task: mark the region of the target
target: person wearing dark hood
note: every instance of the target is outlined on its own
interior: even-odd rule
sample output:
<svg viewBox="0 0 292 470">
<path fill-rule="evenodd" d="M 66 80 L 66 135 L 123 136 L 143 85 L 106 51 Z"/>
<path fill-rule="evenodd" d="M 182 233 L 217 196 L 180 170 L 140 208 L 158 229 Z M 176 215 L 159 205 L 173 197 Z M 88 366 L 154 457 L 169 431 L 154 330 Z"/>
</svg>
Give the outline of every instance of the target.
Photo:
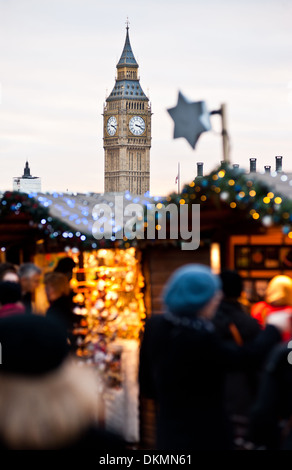
<svg viewBox="0 0 292 470">
<path fill-rule="evenodd" d="M 220 277 L 222 284 L 223 297 L 213 320 L 216 330 L 223 340 L 233 341 L 240 345 L 247 341 L 252 340 L 260 331 L 260 327 L 257 321 L 248 314 L 245 308 L 239 300 L 243 290 L 243 284 L 241 276 L 236 271 L 228 270 L 224 270 L 220 273 Z"/>
<path fill-rule="evenodd" d="M 79 317 L 72 312 L 72 304 L 71 299 L 69 295 L 69 283 L 67 278 L 64 274 L 56 272 L 50 272 L 45 275 L 44 280 L 45 288 L 48 300 L 50 305 L 46 312 L 46 316 L 55 318 L 62 322 L 66 326 L 68 333 L 68 337 L 72 343 L 74 339 L 72 332 L 76 323 L 79 321 Z"/>
<path fill-rule="evenodd" d="M 70 286 L 70 282 L 72 278 L 73 274 L 73 270 L 76 265 L 75 261 L 70 257 L 64 257 L 59 260 L 54 270 L 54 272 L 64 274 L 68 280 L 69 284 L 69 294 L 68 294 L 71 300 L 72 304 L 72 308 L 74 307 L 73 298 L 75 294 L 73 290 Z"/>
<path fill-rule="evenodd" d="M 72 258 L 70 257 L 64 257 L 59 260 L 54 270 L 54 272 L 58 272 L 64 274 L 65 274 L 69 282 L 72 278 L 73 272 L 73 270 L 76 265 L 76 264 Z"/>
<path fill-rule="evenodd" d="M 59 321 L 39 315 L 16 315 L 8 318 L 0 319 L 0 339 L 3 360 L 0 369 L 0 450 L 80 450 L 89 448 L 102 452 L 106 449 L 124 449 L 123 440 L 117 435 L 104 430 L 97 419 L 101 403 L 97 385 L 97 375 L 88 366 L 77 364 L 69 350 L 66 331 Z"/>
<path fill-rule="evenodd" d="M 164 315 L 154 315 L 146 323 L 140 353 L 139 381 L 141 397 L 153 399 L 156 405 L 156 448 L 163 450 L 222 450 L 233 449 L 233 437 L 228 418 L 224 409 L 224 385 L 226 369 L 233 368 L 247 369 L 260 367 L 271 347 L 281 340 L 281 329 L 286 327 L 286 318 L 269 318 L 269 324 L 253 341 L 243 346 L 228 344 L 219 339 L 214 330 L 212 319 L 222 298 L 220 279 L 206 266 L 195 264 L 189 264 L 177 270 L 166 284 L 163 295 L 165 310 Z"/>
</svg>

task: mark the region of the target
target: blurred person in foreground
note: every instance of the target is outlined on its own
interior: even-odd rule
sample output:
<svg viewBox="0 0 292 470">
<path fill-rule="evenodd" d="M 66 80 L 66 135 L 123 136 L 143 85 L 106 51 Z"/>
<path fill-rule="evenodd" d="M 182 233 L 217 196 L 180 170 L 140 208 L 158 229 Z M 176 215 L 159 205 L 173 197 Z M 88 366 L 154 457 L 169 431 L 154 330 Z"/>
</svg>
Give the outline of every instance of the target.
<svg viewBox="0 0 292 470">
<path fill-rule="evenodd" d="M 240 301 L 243 289 L 243 284 L 241 276 L 235 271 L 231 270 L 223 270 L 220 274 L 223 296 L 213 320 L 216 332 L 222 340 L 241 346 L 255 339 L 255 338 L 262 329 L 256 319 L 252 318 Z M 254 369 L 244 371 L 240 370 L 231 370 L 227 372 L 225 386 L 225 406 L 233 426 L 234 439 L 239 442 L 239 439 L 245 439 L 247 431 L 250 408 L 256 395 L 259 379 L 258 375 Z"/>
<path fill-rule="evenodd" d="M 86 448 L 92 448 L 98 452 L 107 449 L 123 448 L 123 442 L 121 438 L 102 429 L 97 420 L 101 400 L 98 391 L 96 374 L 85 364 L 77 364 L 70 353 L 68 348 L 66 331 L 58 321 L 39 315 L 17 315 L 9 318 L 0 319 L 0 341 L 2 348 L 3 362 L 0 368 L 0 450 L 76 450 Z"/>
<path fill-rule="evenodd" d="M 267 327 L 257 335 L 254 341 L 242 346 L 227 343 L 220 340 L 216 334 L 212 320 L 222 298 L 220 277 L 214 275 L 207 266 L 191 264 L 178 269 L 171 277 L 165 287 L 163 295 L 166 310 L 164 314 L 151 317 L 146 324 L 140 352 L 140 365 L 139 376 L 141 396 L 155 400 L 157 410 L 156 427 L 157 431 L 156 442 L 157 449 L 172 450 L 224 450 L 233 449 L 233 438 L 231 428 L 224 407 L 224 386 L 226 369 L 237 369 L 260 368 L 272 346 L 281 340 L 281 330 L 286 327 L 287 318 L 275 319 L 271 315 Z"/>
<path fill-rule="evenodd" d="M 20 314 L 25 314 L 25 308 L 21 300 L 21 288 L 19 283 L 12 281 L 0 281 L 0 318 L 2 318 L 13 315 Z"/>
<path fill-rule="evenodd" d="M 13 264 L 8 262 L 3 262 L 5 263 L 0 263 L 0 281 L 9 281 L 19 283 L 20 280 L 19 277 L 17 269 Z"/>
<path fill-rule="evenodd" d="M 25 307 L 27 314 L 31 314 L 35 312 L 33 312 L 33 304 L 35 292 L 40 283 L 41 277 L 41 269 L 33 263 L 25 263 L 20 266 L 18 274 L 20 278 L 20 283 L 22 291 L 22 301 Z"/>
<path fill-rule="evenodd" d="M 270 280 L 265 293 L 265 300 L 254 304 L 251 309 L 251 314 L 259 323 L 263 327 L 265 326 L 268 316 L 272 314 L 276 314 L 279 310 L 281 312 L 285 311 L 292 316 L 292 280 L 289 276 L 283 275 L 277 275 Z M 291 335 L 289 330 L 284 331 L 282 337 L 283 341 L 289 340 Z"/>
</svg>

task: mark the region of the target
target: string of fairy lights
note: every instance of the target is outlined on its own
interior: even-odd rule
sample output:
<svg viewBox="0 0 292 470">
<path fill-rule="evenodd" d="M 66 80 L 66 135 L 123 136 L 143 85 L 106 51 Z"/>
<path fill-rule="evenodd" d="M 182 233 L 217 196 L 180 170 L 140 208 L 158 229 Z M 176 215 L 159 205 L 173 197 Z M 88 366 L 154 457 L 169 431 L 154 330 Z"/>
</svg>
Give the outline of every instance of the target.
<svg viewBox="0 0 292 470">
<path fill-rule="evenodd" d="M 221 166 L 206 176 L 197 178 L 189 184 L 185 185 L 181 194 L 171 194 L 167 199 L 167 203 L 186 204 L 199 203 L 202 211 L 207 206 L 213 206 L 217 208 L 229 206 L 233 210 L 241 210 L 243 218 L 251 218 L 266 227 L 274 225 L 282 226 L 282 232 L 292 239 L 292 200 L 288 197 L 277 191 L 271 189 L 267 183 L 258 179 L 252 174 L 248 175 L 243 171 L 229 167 L 228 165 L 223 163 Z M 282 175 L 285 181 L 288 179 L 287 175 Z M 288 183 L 292 186 L 292 180 Z"/>
<path fill-rule="evenodd" d="M 144 207 L 144 221 L 140 216 L 140 222 L 146 231 L 149 219 L 154 216 L 156 221 L 155 228 L 157 234 L 162 227 L 159 223 L 160 209 L 169 204 L 173 203 L 178 206 L 184 204 L 200 204 L 203 212 L 205 207 L 213 206 L 218 209 L 227 207 L 235 211 L 241 211 L 242 217 L 252 219 L 266 227 L 274 225 L 281 226 L 283 233 L 292 239 L 292 199 L 278 191 L 274 190 L 265 182 L 237 168 L 230 167 L 226 163 L 222 163 L 218 168 L 206 176 L 198 177 L 185 186 L 180 194 L 173 193 L 165 198 L 137 196 L 127 192 L 124 198 L 129 202 L 138 203 Z M 108 239 L 104 238 L 98 240 L 92 236 L 92 228 L 93 218 L 89 202 L 85 194 L 82 198 L 62 193 L 54 193 L 46 195 L 30 194 L 15 192 L 5 192 L 0 199 L 0 219 L 4 220 L 7 215 L 13 214 L 17 216 L 23 213 L 29 214 L 31 219 L 30 225 L 40 230 L 42 235 L 54 240 L 61 240 L 71 246 L 78 245 L 90 249 L 111 247 L 126 248 L 137 245 L 137 240 L 128 238 L 126 231 L 122 239 L 118 239 L 113 230 L 113 236 Z M 153 208 L 152 213 L 148 210 L 150 200 Z M 108 202 L 105 193 L 103 201 Z M 280 178 L 288 179 L 286 174 Z M 292 179 L 289 183 L 292 191 Z M 114 204 L 111 200 L 110 205 Z"/>
</svg>

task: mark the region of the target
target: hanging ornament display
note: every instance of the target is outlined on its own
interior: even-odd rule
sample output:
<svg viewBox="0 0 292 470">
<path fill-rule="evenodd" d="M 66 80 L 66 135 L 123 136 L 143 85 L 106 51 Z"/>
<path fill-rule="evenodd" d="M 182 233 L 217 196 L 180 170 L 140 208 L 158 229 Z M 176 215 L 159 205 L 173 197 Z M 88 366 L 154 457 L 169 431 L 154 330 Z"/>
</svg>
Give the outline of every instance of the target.
<svg viewBox="0 0 292 470">
<path fill-rule="evenodd" d="M 144 293 L 143 295 L 144 280 L 141 270 L 140 263 L 137 257 L 136 249 L 132 247 L 124 250 L 120 249 L 102 249 L 84 253 L 84 268 L 75 270 L 72 282 L 76 294 L 73 298 L 75 305 L 74 312 L 83 316 L 79 327 L 75 329 L 77 348 L 76 353 L 79 358 L 96 366 L 99 371 L 103 374 L 105 382 L 108 386 L 118 387 L 121 382 L 119 359 L 119 351 L 113 347 L 117 339 L 139 340 L 144 324 L 145 318 Z"/>
</svg>

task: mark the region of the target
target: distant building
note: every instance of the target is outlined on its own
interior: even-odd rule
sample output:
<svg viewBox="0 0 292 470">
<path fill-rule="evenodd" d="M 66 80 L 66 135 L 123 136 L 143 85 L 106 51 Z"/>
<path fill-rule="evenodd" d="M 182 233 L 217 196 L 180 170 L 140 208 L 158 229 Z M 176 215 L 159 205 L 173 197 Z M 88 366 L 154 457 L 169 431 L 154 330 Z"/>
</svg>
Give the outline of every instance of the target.
<svg viewBox="0 0 292 470">
<path fill-rule="evenodd" d="M 33 176 L 31 176 L 28 161 L 26 161 L 24 172 L 23 176 L 19 177 L 14 177 L 13 180 L 13 191 L 17 191 L 26 193 L 37 192 L 41 192 L 41 178 Z"/>
</svg>

